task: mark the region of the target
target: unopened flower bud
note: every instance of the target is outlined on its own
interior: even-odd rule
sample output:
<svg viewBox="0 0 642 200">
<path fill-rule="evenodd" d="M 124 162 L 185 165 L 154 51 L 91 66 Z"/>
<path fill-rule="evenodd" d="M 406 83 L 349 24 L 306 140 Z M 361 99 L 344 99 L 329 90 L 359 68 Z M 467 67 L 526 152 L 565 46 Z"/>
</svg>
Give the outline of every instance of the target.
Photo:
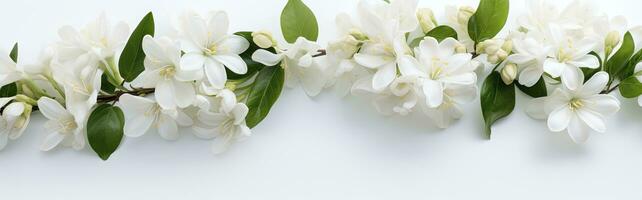
<svg viewBox="0 0 642 200">
<path fill-rule="evenodd" d="M 504 60 L 508 57 L 508 53 L 507 52 L 503 50 L 499 50 L 496 54 L 498 58 L 498 62 L 500 62 Z"/>
<path fill-rule="evenodd" d="M 352 29 L 351 31 L 350 29 L 349 35 L 353 37 L 358 41 L 362 42 L 367 40 L 369 39 L 367 35 L 359 30 L 357 29 Z"/>
<path fill-rule="evenodd" d="M 469 20 L 476 11 L 475 8 L 468 6 L 463 6 L 459 8 L 457 16 L 458 23 L 463 26 L 467 26 Z"/>
<path fill-rule="evenodd" d="M 512 63 L 507 63 L 501 71 L 501 77 L 503 82 L 507 85 L 509 85 L 513 83 L 516 78 L 517 74 L 517 67 L 516 65 Z"/>
<path fill-rule="evenodd" d="M 487 59 L 488 62 L 494 64 L 495 64 L 499 62 L 499 57 L 496 55 L 489 55 Z"/>
<path fill-rule="evenodd" d="M 617 31 L 612 31 L 608 33 L 605 40 L 605 45 L 608 46 L 613 47 L 617 46 L 620 42 L 621 38 L 620 33 Z"/>
<path fill-rule="evenodd" d="M 455 48 L 456 53 L 467 53 L 467 49 L 465 45 L 459 43 L 459 44 L 456 45 Z"/>
<path fill-rule="evenodd" d="M 37 101 L 32 98 L 22 94 L 20 94 L 15 96 L 15 100 L 19 102 L 23 102 L 27 104 L 33 105 L 37 105 Z"/>
<path fill-rule="evenodd" d="M 417 17 L 421 28 L 424 33 L 427 33 L 433 29 L 437 26 L 437 22 L 434 16 L 433 11 L 429 8 L 420 8 L 417 12 Z"/>
<path fill-rule="evenodd" d="M 501 48 L 503 50 L 507 53 L 511 53 L 512 51 L 513 45 L 512 40 L 508 40 L 504 42 Z"/>
<path fill-rule="evenodd" d="M 256 31 L 252 33 L 252 38 L 254 43 L 261 48 L 265 48 L 264 49 L 276 46 L 276 42 L 273 37 L 271 33 L 267 31 Z"/>
</svg>

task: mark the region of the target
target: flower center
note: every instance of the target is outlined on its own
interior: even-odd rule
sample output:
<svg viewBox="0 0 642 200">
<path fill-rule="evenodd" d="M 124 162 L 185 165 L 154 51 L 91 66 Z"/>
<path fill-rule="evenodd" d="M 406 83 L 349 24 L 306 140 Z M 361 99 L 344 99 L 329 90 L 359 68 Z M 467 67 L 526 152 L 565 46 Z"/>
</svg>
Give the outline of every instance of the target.
<svg viewBox="0 0 642 200">
<path fill-rule="evenodd" d="M 438 57 L 437 59 L 436 57 L 432 59 L 432 69 L 430 74 L 430 78 L 433 80 L 435 80 L 439 79 L 444 67 L 447 66 L 448 63 L 444 61 L 441 61 Z"/>
<path fill-rule="evenodd" d="M 573 60 L 572 53 L 574 50 L 574 46 L 573 42 L 569 39 L 568 41 L 567 39 L 567 46 L 565 47 L 560 48 L 558 51 L 558 57 L 559 61 L 563 63 L 566 62 Z"/>
<path fill-rule="evenodd" d="M 176 73 L 176 70 L 174 66 L 169 66 L 165 67 L 159 71 L 160 76 L 166 79 L 170 79 L 173 78 Z"/>
<path fill-rule="evenodd" d="M 159 115 L 161 111 L 161 107 L 157 104 L 156 104 L 153 106 L 144 113 L 145 116 L 150 117 L 154 117 Z"/>
<path fill-rule="evenodd" d="M 570 102 L 570 106 L 571 110 L 576 110 L 582 108 L 584 106 L 582 100 L 580 99 L 572 99 Z"/>
<path fill-rule="evenodd" d="M 217 53 L 218 47 L 214 44 L 213 44 L 209 46 L 210 47 L 205 49 L 205 54 L 210 55 L 215 55 Z"/>
<path fill-rule="evenodd" d="M 71 133 L 78 127 L 75 121 L 70 119 L 69 120 L 65 120 L 59 121 L 59 127 L 60 133 Z"/>
</svg>

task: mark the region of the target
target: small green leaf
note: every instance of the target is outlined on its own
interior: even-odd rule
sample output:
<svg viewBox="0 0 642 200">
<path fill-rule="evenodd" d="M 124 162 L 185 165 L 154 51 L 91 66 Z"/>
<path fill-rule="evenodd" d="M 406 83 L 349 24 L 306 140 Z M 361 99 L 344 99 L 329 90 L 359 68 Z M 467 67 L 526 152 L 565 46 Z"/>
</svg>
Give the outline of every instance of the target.
<svg viewBox="0 0 642 200">
<path fill-rule="evenodd" d="M 620 79 L 623 80 L 632 75 L 633 75 L 636 65 L 642 61 L 642 50 L 640 50 L 632 56 L 627 63 L 625 68 L 623 71 L 622 76 L 620 76 Z"/>
<path fill-rule="evenodd" d="M 123 129 L 125 121 L 124 119 L 124 115 L 121 109 L 115 106 L 108 104 L 101 104 L 90 114 L 87 124 L 87 135 L 90 146 L 99 156 L 102 160 L 107 160 L 120 144 L 123 137 Z"/>
<path fill-rule="evenodd" d="M 607 60 L 605 67 L 605 71 L 610 75 L 610 79 L 613 80 L 616 78 L 621 78 L 625 72 L 626 66 L 634 52 L 635 46 L 631 33 L 628 31 L 625 35 L 621 46 L 617 52 Z"/>
<path fill-rule="evenodd" d="M 0 98 L 8 97 L 12 97 L 17 95 L 17 85 L 15 82 L 6 85 L 0 88 Z"/>
<path fill-rule="evenodd" d="M 486 40 L 491 39 L 497 35 L 501 31 L 505 24 L 507 20 L 509 12 L 509 0 L 481 0 L 475 14 L 471 17 L 468 23 L 468 32 L 471 38 L 476 44 Z"/>
<path fill-rule="evenodd" d="M 282 11 L 280 20 L 281 24 L 281 29 L 284 37 L 287 42 L 292 43 L 296 41 L 298 37 L 304 37 L 311 41 L 316 41 L 318 37 L 318 24 L 315 16 L 313 12 L 300 0 L 288 0 L 288 2 Z"/>
<path fill-rule="evenodd" d="M 229 80 L 237 80 L 241 79 L 246 78 L 253 75 L 260 70 L 266 66 L 251 59 L 251 57 L 254 52 L 260 48 L 253 42 L 252 37 L 252 32 L 238 32 L 234 34 L 243 37 L 250 42 L 250 46 L 246 51 L 239 55 L 245 62 L 248 68 L 247 73 L 243 74 L 237 74 L 226 68 L 227 76 Z M 274 53 L 276 49 L 272 48 L 267 49 L 267 50 Z"/>
<path fill-rule="evenodd" d="M 252 128 L 259 124 L 268 114 L 270 110 L 280 95 L 284 84 L 284 70 L 280 67 L 277 66 L 273 67 L 266 67 L 260 70 L 251 89 L 248 94 L 246 105 L 248 106 L 249 110 L 246 120 L 248 127 Z"/>
<path fill-rule="evenodd" d="M 496 121 L 509 115 L 513 110 L 515 106 L 515 93 L 514 84 L 507 85 L 502 81 L 500 73 L 495 71 L 486 78 L 483 84 L 480 97 L 483 117 L 485 121 L 485 136 L 490 140 L 491 132 L 491 127 Z"/>
<path fill-rule="evenodd" d="M 515 85 L 520 89 L 518 90 L 520 90 L 526 94 L 534 98 L 544 97 L 547 96 L 547 89 L 546 84 L 543 77 L 541 77 L 538 82 L 534 85 L 530 87 L 527 87 L 520 84 L 519 83 Z"/>
<path fill-rule="evenodd" d="M 9 55 L 11 59 L 15 62 L 19 61 L 18 60 L 18 49 L 19 51 L 18 43 L 15 43 Z"/>
<path fill-rule="evenodd" d="M 106 93 L 113 94 L 115 91 L 116 87 L 112 84 L 109 82 L 108 77 L 106 74 L 103 74 L 101 78 L 101 91 L 108 92 Z"/>
<path fill-rule="evenodd" d="M 452 28 L 448 26 L 443 25 L 434 28 L 426 34 L 426 37 L 431 37 L 435 38 L 438 42 L 440 42 L 447 38 L 451 38 L 458 39 L 457 32 Z M 415 47 L 419 46 L 419 43 L 425 38 L 421 37 L 423 38 L 417 38 L 412 41 L 410 45 L 410 47 Z"/>
<path fill-rule="evenodd" d="M 626 98 L 635 98 L 641 95 L 642 95 L 642 83 L 637 79 L 638 78 L 633 76 L 623 80 L 620 84 L 619 89 L 622 96 Z"/>
<path fill-rule="evenodd" d="M 144 64 L 145 54 L 142 47 L 142 44 L 144 36 L 149 35 L 153 36 L 155 31 L 154 19 L 152 12 L 149 12 L 141 21 L 131 35 L 120 57 L 119 62 L 119 70 L 121 74 L 125 81 L 130 82 L 134 80 L 144 69 Z"/>
</svg>

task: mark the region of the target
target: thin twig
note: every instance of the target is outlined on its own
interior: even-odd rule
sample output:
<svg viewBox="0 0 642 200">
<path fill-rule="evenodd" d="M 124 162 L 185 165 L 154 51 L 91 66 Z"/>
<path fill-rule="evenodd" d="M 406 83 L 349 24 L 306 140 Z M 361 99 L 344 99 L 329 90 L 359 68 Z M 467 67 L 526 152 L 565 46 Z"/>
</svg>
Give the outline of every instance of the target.
<svg viewBox="0 0 642 200">
<path fill-rule="evenodd" d="M 602 92 L 600 93 L 603 94 L 609 94 L 616 90 L 617 88 L 618 90 L 619 84 L 618 84 L 616 85 L 612 88 L 609 89 Z"/>
<path fill-rule="evenodd" d="M 327 53 L 325 49 L 320 49 L 319 51 L 318 49 L 318 54 L 313 55 L 312 57 L 318 57 L 327 55 Z"/>
</svg>

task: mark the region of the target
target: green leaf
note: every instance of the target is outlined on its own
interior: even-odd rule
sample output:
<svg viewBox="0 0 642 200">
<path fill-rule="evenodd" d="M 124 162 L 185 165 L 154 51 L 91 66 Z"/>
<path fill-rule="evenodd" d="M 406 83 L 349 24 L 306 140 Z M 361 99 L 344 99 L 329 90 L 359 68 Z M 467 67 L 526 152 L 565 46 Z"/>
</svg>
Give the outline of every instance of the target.
<svg viewBox="0 0 642 200">
<path fill-rule="evenodd" d="M 491 39 L 497 35 L 501 31 L 505 24 L 507 20 L 509 12 L 509 0 L 481 0 L 477 9 L 475 13 L 470 19 L 468 23 L 468 32 L 471 38 L 476 44 L 488 39 Z"/>
<path fill-rule="evenodd" d="M 123 112 L 120 108 L 109 104 L 101 104 L 90 114 L 87 124 L 87 135 L 90 146 L 99 156 L 102 160 L 107 160 L 120 144 L 123 137 L 123 129 L 125 121 Z"/>
<path fill-rule="evenodd" d="M 546 84 L 543 77 L 541 77 L 538 82 L 534 85 L 530 87 L 527 87 L 520 84 L 516 84 L 517 88 L 526 94 L 534 98 L 544 97 L 547 96 L 547 89 Z"/>
<path fill-rule="evenodd" d="M 621 46 L 617 52 L 607 60 L 605 67 L 605 71 L 610 75 L 610 79 L 613 80 L 616 78 L 622 78 L 624 71 L 629 60 L 633 54 L 635 47 L 633 39 L 631 33 L 627 32 L 625 35 Z"/>
<path fill-rule="evenodd" d="M 16 96 L 18 92 L 17 88 L 17 84 L 14 82 L 1 87 L 0 88 L 0 97 L 11 97 Z M 15 43 L 9 55 L 10 58 L 15 62 L 17 62 L 18 58 L 18 43 Z"/>
<path fill-rule="evenodd" d="M 19 51 L 18 43 L 15 43 L 9 55 L 10 58 L 15 62 L 19 61 L 18 60 L 18 49 Z"/>
<path fill-rule="evenodd" d="M 8 97 L 12 97 L 17 95 L 17 85 L 15 82 L 6 85 L 0 88 L 0 98 Z"/>
<path fill-rule="evenodd" d="M 131 35 L 120 57 L 119 62 L 119 70 L 121 74 L 125 81 L 130 82 L 134 80 L 144 69 L 144 64 L 145 54 L 142 47 L 142 44 L 144 36 L 149 35 L 153 36 L 155 31 L 154 19 L 152 12 L 149 12 L 140 22 L 136 28 Z"/>
<path fill-rule="evenodd" d="M 483 84 L 480 97 L 483 117 L 485 121 L 485 136 L 490 140 L 491 132 L 491 127 L 496 121 L 509 115 L 513 110 L 515 106 L 515 93 L 514 84 L 507 85 L 502 81 L 500 73 L 495 71 L 486 78 Z"/>
<path fill-rule="evenodd" d="M 252 128 L 259 124 L 268 114 L 270 110 L 279 97 L 281 93 L 284 83 L 284 70 L 280 67 L 276 66 L 274 67 L 266 67 L 260 70 L 251 89 L 248 94 L 246 105 L 248 106 L 249 110 L 246 120 L 248 127 Z"/>
<path fill-rule="evenodd" d="M 116 88 L 114 85 L 109 82 L 108 77 L 106 74 L 103 74 L 101 78 L 101 91 L 108 92 L 106 93 L 113 94 L 115 92 Z"/>
<path fill-rule="evenodd" d="M 458 39 L 457 32 L 452 28 L 448 26 L 443 25 L 434 28 L 425 35 L 427 37 L 432 37 L 436 39 L 436 40 L 440 42 L 447 38 L 451 38 Z M 425 38 L 421 37 L 423 38 L 417 38 L 412 41 L 410 45 L 410 47 L 415 47 L 419 46 L 419 43 Z"/>
<path fill-rule="evenodd" d="M 626 98 L 635 98 L 641 95 L 642 95 L 642 84 L 636 77 L 632 76 L 624 80 L 620 83 L 619 88 L 621 95 Z"/>
<path fill-rule="evenodd" d="M 316 41 L 318 37 L 318 24 L 315 16 L 313 12 L 300 0 L 289 0 L 282 12 L 280 20 L 281 24 L 281 29 L 284 37 L 286 41 L 290 43 L 294 43 L 298 37 L 304 37 L 311 41 Z"/>
<path fill-rule="evenodd" d="M 226 68 L 227 76 L 229 80 L 237 80 L 241 79 L 246 78 L 253 75 L 260 70 L 266 66 L 251 59 L 251 57 L 254 52 L 260 48 L 253 42 L 252 37 L 252 32 L 238 32 L 234 34 L 243 37 L 249 41 L 250 45 L 248 49 L 239 56 L 246 62 L 248 68 L 247 73 L 243 74 L 237 74 Z M 275 48 L 270 48 L 265 50 L 275 53 Z"/>
<path fill-rule="evenodd" d="M 589 68 L 585 67 L 582 67 L 580 68 L 584 75 L 584 82 L 588 81 L 593 75 L 600 71 L 601 71 L 601 67 L 598 67 L 594 69 Z M 603 62 L 601 58 L 597 53 L 592 51 L 588 54 L 595 56 L 598 60 L 599 62 L 599 66 L 603 66 Z"/>
<path fill-rule="evenodd" d="M 620 80 L 623 80 L 632 75 L 633 75 L 635 68 L 636 65 L 642 61 L 642 50 L 640 50 L 632 56 L 627 63 L 625 68 L 621 74 L 623 75 L 621 77 L 620 75 Z"/>
</svg>

